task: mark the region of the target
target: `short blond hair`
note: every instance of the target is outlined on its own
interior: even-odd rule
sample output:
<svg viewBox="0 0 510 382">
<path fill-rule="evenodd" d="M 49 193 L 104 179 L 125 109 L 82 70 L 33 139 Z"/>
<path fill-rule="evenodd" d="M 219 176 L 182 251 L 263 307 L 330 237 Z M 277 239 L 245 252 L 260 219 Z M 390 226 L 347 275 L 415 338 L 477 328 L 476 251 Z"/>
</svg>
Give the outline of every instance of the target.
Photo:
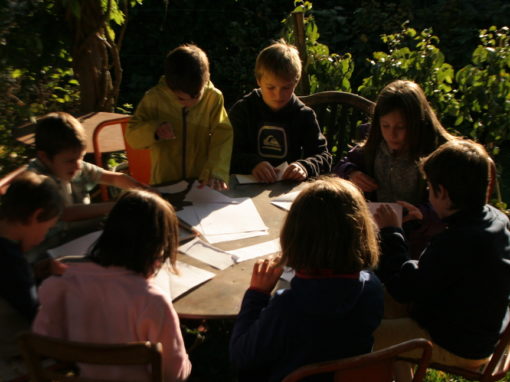
<svg viewBox="0 0 510 382">
<path fill-rule="evenodd" d="M 294 46 L 285 42 L 282 38 L 280 40 L 265 48 L 260 52 L 256 60 L 255 71 L 255 76 L 257 80 L 260 80 L 264 73 L 268 72 L 280 78 L 297 83 L 301 77 L 302 65 L 298 49 Z"/>
<path fill-rule="evenodd" d="M 376 227 L 364 197 L 360 190 L 352 182 L 335 177 L 321 177 L 304 188 L 293 203 L 281 232 L 280 239 L 282 254 L 279 264 L 285 264 L 297 270 L 331 269 L 337 273 L 355 273 L 367 268 L 374 268 L 377 264 L 379 257 L 379 248 L 377 240 Z"/>
</svg>

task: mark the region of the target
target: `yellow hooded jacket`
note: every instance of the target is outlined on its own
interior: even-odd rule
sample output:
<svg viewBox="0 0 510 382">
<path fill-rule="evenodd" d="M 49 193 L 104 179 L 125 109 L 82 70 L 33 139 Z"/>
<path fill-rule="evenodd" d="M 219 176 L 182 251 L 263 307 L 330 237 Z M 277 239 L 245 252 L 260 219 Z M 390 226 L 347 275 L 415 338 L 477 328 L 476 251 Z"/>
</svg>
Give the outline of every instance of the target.
<svg viewBox="0 0 510 382">
<path fill-rule="evenodd" d="M 220 179 L 228 183 L 233 139 L 233 131 L 224 106 L 223 94 L 209 81 L 206 85 L 203 96 L 197 104 L 190 108 L 184 108 L 178 101 L 174 93 L 168 87 L 163 75 L 158 84 L 146 92 L 129 123 L 125 136 L 129 145 L 136 149 L 149 148 L 151 153 L 151 184 L 157 184 L 185 179 L 197 178 L 201 181 L 207 181 L 211 178 Z M 155 133 L 162 122 L 169 122 L 175 133 L 176 139 L 166 140 L 158 140 Z"/>
</svg>

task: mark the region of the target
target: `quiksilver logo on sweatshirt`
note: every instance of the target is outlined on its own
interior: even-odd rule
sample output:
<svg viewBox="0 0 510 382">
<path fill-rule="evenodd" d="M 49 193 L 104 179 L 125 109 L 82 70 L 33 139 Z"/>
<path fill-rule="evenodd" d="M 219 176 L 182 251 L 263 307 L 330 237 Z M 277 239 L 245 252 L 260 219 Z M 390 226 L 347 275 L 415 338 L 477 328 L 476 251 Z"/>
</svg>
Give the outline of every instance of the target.
<svg viewBox="0 0 510 382">
<path fill-rule="evenodd" d="M 264 125 L 259 129 L 258 136 L 258 153 L 261 157 L 272 158 L 285 158 L 287 155 L 287 139 L 285 130 L 281 127 L 276 126 Z"/>
</svg>

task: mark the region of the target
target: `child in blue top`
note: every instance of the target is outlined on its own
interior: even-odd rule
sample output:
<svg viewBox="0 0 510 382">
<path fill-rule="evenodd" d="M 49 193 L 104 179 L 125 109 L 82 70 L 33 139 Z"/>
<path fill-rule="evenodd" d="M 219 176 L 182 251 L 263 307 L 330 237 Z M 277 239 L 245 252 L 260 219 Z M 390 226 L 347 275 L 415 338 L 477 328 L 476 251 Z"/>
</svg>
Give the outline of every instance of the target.
<svg viewBox="0 0 510 382">
<path fill-rule="evenodd" d="M 408 210 L 418 212 L 404 217 L 406 232 L 411 238 L 411 256 L 417 258 L 432 236 L 444 229 L 428 203 L 425 186 L 420 174 L 418 164 L 419 159 L 429 154 L 441 144 L 453 138 L 442 126 L 420 86 L 412 81 L 397 80 L 387 85 L 380 93 L 377 99 L 370 129 L 366 141 L 355 147 L 334 167 L 334 172 L 341 177 L 350 180 L 357 185 L 365 192 L 368 199 L 375 202 L 397 202 Z M 412 207 L 419 206 L 419 210 Z"/>
<path fill-rule="evenodd" d="M 381 321 L 383 313 L 383 293 L 382 286 L 378 279 L 369 269 L 375 266 L 379 256 L 375 225 L 362 194 L 352 183 L 336 178 L 324 178 L 307 185 L 294 202 L 281 232 L 282 257 L 277 261 L 259 260 L 254 266 L 250 287 L 244 297 L 239 315 L 232 332 L 230 343 L 230 358 L 240 372 L 240 381 L 280 381 L 293 370 L 308 363 L 337 359 L 371 352 L 373 341 L 372 334 Z M 280 290 L 272 299 L 270 295 L 282 272 L 282 264 L 297 270 L 289 289 Z"/>
<path fill-rule="evenodd" d="M 234 143 L 232 155 L 231 173 L 252 174 L 259 182 L 274 183 L 278 178 L 301 181 L 330 171 L 332 158 L 328 150 L 326 140 L 321 131 L 314 111 L 302 103 L 295 95 L 294 91 L 300 79 L 302 66 L 297 48 L 282 41 L 280 41 L 262 50 L 256 59 L 255 74 L 259 87 L 234 104 L 228 115 L 234 129 Z M 277 166 L 286 161 L 290 164 L 283 174 L 278 174 Z"/>
<path fill-rule="evenodd" d="M 29 330 L 31 322 L 35 317 L 37 310 L 36 286 L 32 271 L 23 253 L 29 250 L 43 240 L 47 232 L 56 222 L 63 209 L 63 200 L 55 183 L 48 177 L 29 172 L 25 172 L 13 180 L 6 193 L 1 199 L 0 212 L 0 357 L 17 355 L 19 353 L 16 342 L 16 337 L 22 330 Z"/>
</svg>

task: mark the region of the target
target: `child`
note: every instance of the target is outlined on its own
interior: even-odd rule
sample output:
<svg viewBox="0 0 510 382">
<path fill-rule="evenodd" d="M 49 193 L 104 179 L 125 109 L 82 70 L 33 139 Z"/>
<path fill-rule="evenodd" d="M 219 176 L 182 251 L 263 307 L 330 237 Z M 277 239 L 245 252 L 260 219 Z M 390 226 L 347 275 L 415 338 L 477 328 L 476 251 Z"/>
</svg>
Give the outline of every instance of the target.
<svg viewBox="0 0 510 382">
<path fill-rule="evenodd" d="M 349 179 L 364 191 L 370 201 L 387 202 L 398 202 L 414 213 L 404 217 L 404 221 L 414 221 L 414 223 L 406 225 L 406 233 L 412 235 L 411 250 L 413 258 L 417 258 L 432 236 L 442 230 L 442 226 L 427 202 L 425 185 L 421 178 L 417 163 L 420 158 L 429 154 L 441 144 L 453 138 L 442 126 L 428 102 L 424 93 L 419 85 L 410 81 L 397 80 L 386 86 L 378 96 L 370 129 L 366 140 L 359 146 L 354 147 L 343 160 L 335 166 L 334 172 L 343 178 Z M 419 205 L 419 211 L 410 205 Z M 421 225 L 414 219 L 422 220 Z"/>
<path fill-rule="evenodd" d="M 428 184 L 430 202 L 440 218 L 446 223 L 447 229 L 433 238 L 431 242 L 418 261 L 409 260 L 406 251 L 406 242 L 390 208 L 380 208 L 375 216 L 381 229 L 382 251 L 379 273 L 390 295 L 399 302 L 410 305 L 410 317 L 384 320 L 375 333 L 375 348 L 379 349 L 409 339 L 423 337 L 434 341 L 432 361 L 468 368 L 478 368 L 486 362 L 494 350 L 499 334 L 510 319 L 508 308 L 510 293 L 510 222 L 504 214 L 486 203 L 489 169 L 489 158 L 483 147 L 471 141 L 453 140 L 444 144 L 422 161 L 421 167 Z M 386 316 L 398 317 L 390 311 Z"/>
<path fill-rule="evenodd" d="M 65 201 L 65 208 L 61 217 L 61 221 L 55 229 L 50 232 L 50 236 L 43 246 L 48 247 L 57 245 L 66 240 L 66 235 L 72 238 L 74 230 L 78 234 L 82 234 L 81 230 L 90 230 L 94 224 L 92 219 L 104 216 L 112 207 L 114 203 L 98 203 L 90 204 L 90 198 L 88 193 L 97 183 L 111 185 L 125 189 L 146 187 L 127 175 L 105 170 L 93 164 L 83 161 L 86 145 L 85 133 L 79 121 L 68 113 L 61 112 L 57 113 L 50 113 L 37 121 L 35 132 L 35 146 L 38 156 L 30 162 L 28 169 L 37 173 L 47 175 L 55 180 Z"/>
<path fill-rule="evenodd" d="M 328 151 L 325 137 L 322 135 L 315 113 L 295 96 L 294 91 L 301 77 L 301 62 L 296 48 L 282 40 L 262 50 L 257 57 L 255 68 L 255 76 L 259 87 L 234 104 L 229 113 L 234 130 L 234 143 L 231 173 L 251 173 L 259 182 L 270 183 L 276 182 L 278 176 L 276 166 L 286 161 L 290 164 L 282 175 L 282 179 L 296 180 L 301 181 L 330 171 L 332 158 Z"/>
<path fill-rule="evenodd" d="M 63 200 L 56 185 L 50 178 L 30 172 L 25 172 L 13 180 L 6 193 L 1 199 L 0 212 L 0 339 L 0 354 L 3 358 L 19 354 L 16 342 L 18 333 L 29 329 L 30 325 L 36 314 L 37 308 L 36 286 L 31 269 L 23 254 L 43 240 L 49 228 L 55 224 L 63 208 Z"/>
<path fill-rule="evenodd" d="M 172 206 L 157 195 L 146 191 L 129 191 L 121 196 L 109 215 L 102 234 L 92 248 L 88 257 L 89 262 L 71 263 L 63 276 L 48 278 L 40 288 L 41 306 L 33 326 L 35 332 L 64 339 L 87 342 L 108 343 L 121 343 L 139 341 L 161 342 L 163 346 L 163 375 L 165 381 L 184 380 L 190 374 L 191 366 L 185 349 L 177 315 L 171 302 L 161 290 L 151 282 L 151 278 L 168 258 L 175 267 L 178 239 L 178 222 Z M 147 379 L 147 371 L 140 367 L 89 366 L 81 367 L 81 376 L 94 379 L 143 380 Z"/>
<path fill-rule="evenodd" d="M 309 363 L 336 359 L 370 352 L 373 344 L 372 333 L 379 324 L 383 314 L 383 289 L 377 277 L 368 269 L 375 266 L 379 256 L 375 226 L 363 196 L 357 188 L 349 182 L 336 178 L 324 178 L 310 184 L 302 191 L 294 202 L 281 232 L 282 258 L 275 264 L 268 259 L 259 261 L 254 265 L 250 288 L 246 292 L 230 341 L 230 357 L 234 364 L 241 372 L 241 380 L 268 381 L 281 381 L 288 373 L 301 366 Z M 296 270 L 296 276 L 292 279 L 290 288 L 279 292 L 270 300 L 270 294 L 282 272 L 281 265 L 286 265 Z"/>
<path fill-rule="evenodd" d="M 151 174 L 151 183 L 156 184 L 191 178 L 197 178 L 200 182 L 217 190 L 227 189 L 233 134 L 224 105 L 222 93 L 209 80 L 209 61 L 204 51 L 195 45 L 184 44 L 169 52 L 165 62 L 165 75 L 161 77 L 159 84 L 148 91 L 139 104 L 126 132 L 126 140 L 134 149 L 150 148 L 152 165 Z"/>
</svg>

